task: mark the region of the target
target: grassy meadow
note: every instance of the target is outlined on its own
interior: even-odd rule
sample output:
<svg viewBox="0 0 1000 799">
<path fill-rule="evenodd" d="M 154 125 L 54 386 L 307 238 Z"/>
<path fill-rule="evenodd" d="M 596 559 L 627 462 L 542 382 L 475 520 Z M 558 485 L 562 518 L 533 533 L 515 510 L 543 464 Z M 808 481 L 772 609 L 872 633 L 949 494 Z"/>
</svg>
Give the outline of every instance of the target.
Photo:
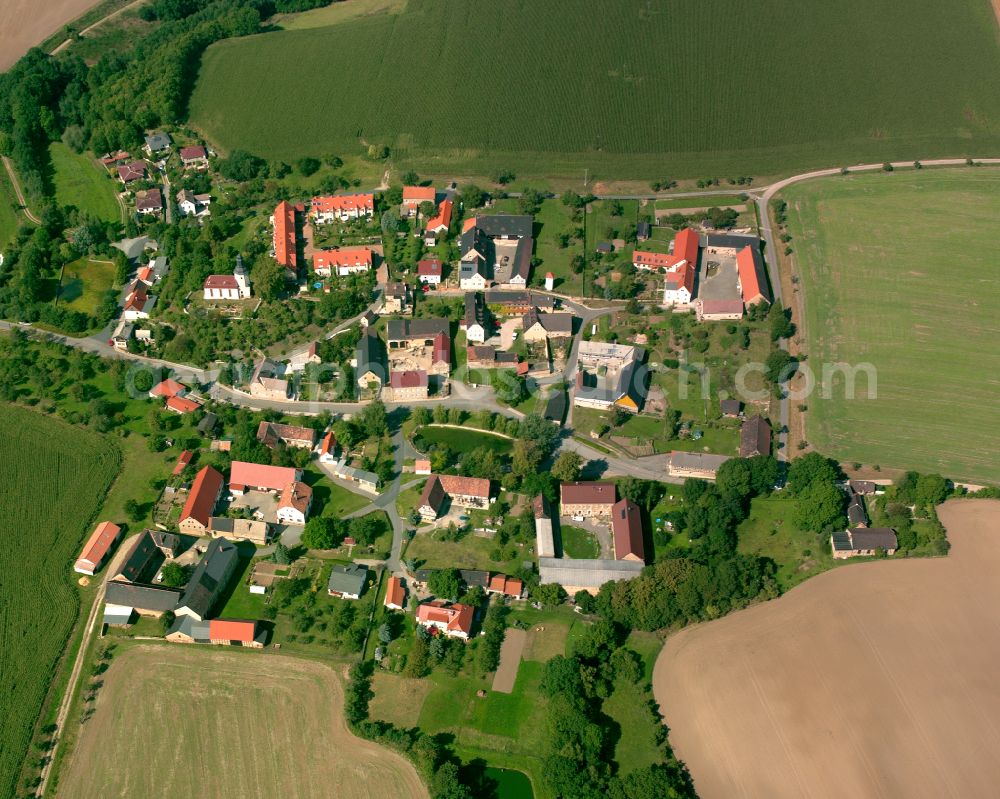
<svg viewBox="0 0 1000 799">
<path fill-rule="evenodd" d="M 74 153 L 69 147 L 57 141 L 49 146 L 56 200 L 59 205 L 76 207 L 103 221 L 116 222 L 121 220 L 121 211 L 117 201 L 115 185 L 109 177 L 97 167 L 87 155 Z"/>
<path fill-rule="evenodd" d="M 96 311 L 105 293 L 113 287 L 116 269 L 115 264 L 111 261 L 89 258 L 82 258 L 69 264 L 64 267 L 62 281 L 59 291 L 59 301 L 70 308 L 91 314 Z"/>
<path fill-rule="evenodd" d="M 967 0 L 954 3 L 839 0 L 810 6 L 808 15 L 788 0 L 733 5 L 721 19 L 716 7 L 693 0 L 615 0 L 550 0 L 544 3 L 503 0 L 485 5 L 445 0 L 366 3 L 362 14 L 351 14 L 352 2 L 302 16 L 311 27 L 219 42 L 206 51 L 190 106 L 190 121 L 224 149 L 243 148 L 275 160 L 333 152 L 350 158 L 373 144 L 390 146 L 394 164 L 448 174 L 488 174 L 501 167 L 525 174 L 596 179 L 765 175 L 842 162 L 973 154 L 997 149 L 1000 99 L 987 82 L 967 79 L 1000 71 L 996 21 L 988 2 Z M 926 58 L 928 52 L 948 53 L 948 58 Z"/>
<path fill-rule="evenodd" d="M 7 173 L 5 169 L 0 169 L 0 254 L 14 237 L 19 223 L 18 214 L 18 205 L 15 194 Z"/>
<path fill-rule="evenodd" d="M 15 796 L 18 774 L 58 660 L 68 640 L 79 609 L 77 589 L 72 585 L 72 563 L 95 522 L 95 515 L 119 469 L 122 453 L 107 439 L 22 408 L 0 404 L 0 448 L 5 466 L 0 472 L 0 572 L 4 577 L 0 582 L 0 635 L 4 689 L 0 694 L 0 717 L 4 718 L 0 755 L 0 797 Z"/>
<path fill-rule="evenodd" d="M 871 363 L 877 371 L 877 396 L 869 397 L 864 376 L 856 381 L 856 399 L 846 399 L 842 378 L 834 381 L 830 399 L 813 396 L 807 401 L 806 430 L 808 441 L 823 453 L 847 461 L 940 472 L 956 479 L 997 482 L 996 453 L 999 443 L 997 376 L 1000 372 L 1000 272 L 996 267 L 996 241 L 1000 231 L 1000 173 L 986 168 L 921 170 L 842 177 L 806 182 L 786 189 L 789 226 L 805 303 L 805 347 L 814 372 L 827 362 Z"/>
</svg>

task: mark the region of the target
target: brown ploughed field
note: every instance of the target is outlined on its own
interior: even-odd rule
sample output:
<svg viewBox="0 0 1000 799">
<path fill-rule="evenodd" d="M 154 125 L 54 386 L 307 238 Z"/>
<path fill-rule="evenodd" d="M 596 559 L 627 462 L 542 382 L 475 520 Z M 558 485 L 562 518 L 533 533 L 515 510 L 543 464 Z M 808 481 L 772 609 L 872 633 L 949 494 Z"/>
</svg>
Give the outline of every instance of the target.
<svg viewBox="0 0 1000 799">
<path fill-rule="evenodd" d="M 97 0 L 0 0 L 0 71 L 6 70 L 31 48 L 97 4 Z"/>
<path fill-rule="evenodd" d="M 701 799 L 749 797 L 803 799 L 884 797 L 972 799 L 997 796 L 1000 772 L 1000 693 L 996 678 L 1000 661 L 1000 500 L 952 500 L 938 509 L 953 546 L 949 557 L 852 564 L 815 577 L 778 599 L 715 621 L 685 629 L 667 640 L 654 671 L 654 694 L 669 727 L 675 753 L 688 764 Z"/>
<path fill-rule="evenodd" d="M 93 717 L 85 722 L 77 745 L 59 778 L 58 795 L 67 799 L 110 799 L 114 797 L 211 797 L 215 799 L 245 799 L 283 797 L 302 799 L 367 799 L 392 796 L 401 799 L 426 799 L 428 794 L 413 766 L 400 755 L 350 734 L 343 718 L 343 687 L 334 669 L 320 663 L 256 652 L 229 652 L 205 645 L 176 645 L 141 646 L 118 654 L 103 678 Z"/>
</svg>

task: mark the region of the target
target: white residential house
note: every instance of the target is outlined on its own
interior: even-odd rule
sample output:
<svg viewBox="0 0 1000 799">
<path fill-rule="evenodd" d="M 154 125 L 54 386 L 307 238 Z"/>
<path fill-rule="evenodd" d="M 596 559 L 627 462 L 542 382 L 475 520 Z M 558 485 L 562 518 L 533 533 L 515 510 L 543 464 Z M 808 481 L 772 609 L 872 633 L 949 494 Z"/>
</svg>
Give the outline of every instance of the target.
<svg viewBox="0 0 1000 799">
<path fill-rule="evenodd" d="M 295 481 L 287 485 L 281 493 L 276 511 L 277 522 L 283 524 L 305 525 L 312 502 L 312 490 L 307 484 Z"/>
<path fill-rule="evenodd" d="M 192 216 L 201 217 L 210 215 L 209 206 L 212 200 L 211 194 L 195 194 L 187 190 L 181 190 L 177 195 L 177 206 L 181 215 L 186 216 Z"/>
</svg>

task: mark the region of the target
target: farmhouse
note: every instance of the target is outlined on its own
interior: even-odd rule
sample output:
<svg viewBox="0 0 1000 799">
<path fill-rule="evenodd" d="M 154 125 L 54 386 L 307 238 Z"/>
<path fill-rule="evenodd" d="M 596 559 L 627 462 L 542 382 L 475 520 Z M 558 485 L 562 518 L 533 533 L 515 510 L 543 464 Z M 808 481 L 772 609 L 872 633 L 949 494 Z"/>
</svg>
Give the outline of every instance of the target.
<svg viewBox="0 0 1000 799">
<path fill-rule="evenodd" d="M 467 367 L 472 368 L 499 368 L 506 367 L 510 368 L 518 366 L 518 358 L 517 354 L 497 350 L 493 345 L 480 345 L 476 346 L 468 346 L 466 350 L 467 356 Z"/>
<path fill-rule="evenodd" d="M 640 509 L 635 503 L 627 499 L 622 499 L 613 506 L 611 516 L 615 560 L 629 560 L 641 563 L 645 562 L 643 534 Z"/>
<path fill-rule="evenodd" d="M 276 512 L 277 522 L 284 524 L 305 525 L 311 505 L 313 494 L 311 487 L 301 481 L 293 481 L 285 486 L 280 495 Z"/>
<path fill-rule="evenodd" d="M 569 313 L 543 313 L 533 308 L 522 317 L 523 335 L 524 341 L 535 342 L 540 342 L 552 339 L 568 338 L 573 336 L 573 315 Z"/>
<path fill-rule="evenodd" d="M 863 497 L 849 489 L 848 491 L 849 499 L 847 514 L 850 528 L 867 527 L 869 522 L 867 511 Z"/>
<path fill-rule="evenodd" d="M 220 473 L 210 466 L 205 466 L 197 474 L 192 484 L 186 501 L 178 521 L 178 529 L 182 532 L 194 535 L 202 535 L 206 533 L 211 515 L 222 492 L 224 479 Z"/>
<path fill-rule="evenodd" d="M 328 595 L 351 600 L 359 599 L 364 590 L 367 579 L 368 571 L 367 567 L 357 562 L 333 567 L 328 582 Z"/>
<path fill-rule="evenodd" d="M 155 532 L 147 529 L 137 536 L 125 555 L 124 559 L 109 577 L 109 582 L 138 583 L 145 582 L 152 577 L 162 560 L 165 553 L 164 549 L 170 549 L 171 555 L 174 549 L 160 545 L 165 543 L 153 533 Z"/>
<path fill-rule="evenodd" d="M 192 643 L 239 646 L 259 649 L 264 647 L 267 633 L 256 621 L 242 620 L 216 619 L 209 621 L 198 621 L 189 616 L 183 616 L 176 619 L 165 637 L 167 641 L 178 643 Z"/>
<path fill-rule="evenodd" d="M 454 504 L 466 508 L 484 509 L 488 507 L 491 501 L 491 481 L 480 478 L 432 474 L 425 485 L 419 502 L 418 511 L 423 520 L 429 522 L 436 520 L 440 515 L 447 499 Z"/>
<path fill-rule="evenodd" d="M 430 375 L 446 377 L 450 373 L 451 355 L 450 326 L 447 319 L 428 318 L 426 319 L 392 319 L 388 321 L 387 328 L 390 368 L 395 369 L 423 369 Z"/>
<path fill-rule="evenodd" d="M 489 577 L 488 583 L 485 587 L 485 592 L 489 595 L 495 594 L 516 599 L 520 599 L 524 592 L 524 586 L 521 580 L 501 574 L 494 574 Z"/>
<path fill-rule="evenodd" d="M 474 609 L 470 606 L 458 603 L 450 605 L 440 600 L 422 603 L 418 606 L 416 617 L 418 624 L 428 629 L 451 637 L 468 640 L 471 634 L 474 615 Z"/>
<path fill-rule="evenodd" d="M 122 303 L 124 320 L 131 322 L 139 319 L 148 319 L 156 301 L 156 297 L 149 295 L 146 285 L 137 281 L 127 287 Z"/>
<path fill-rule="evenodd" d="M 210 213 L 208 209 L 212 199 L 211 194 L 196 194 L 186 189 L 179 191 L 176 197 L 178 209 L 182 216 L 194 216 L 199 217 L 206 216 Z"/>
<path fill-rule="evenodd" d="M 147 174 L 147 165 L 145 161 L 138 160 L 127 164 L 119 166 L 116 169 L 119 180 L 126 185 L 136 181 L 146 180 Z"/>
<path fill-rule="evenodd" d="M 373 264 L 373 251 L 367 247 L 346 247 L 342 248 L 317 251 L 314 256 L 314 270 L 317 275 L 328 277 L 335 273 L 341 276 L 371 271 Z"/>
<path fill-rule="evenodd" d="M 746 458 L 761 455 L 771 455 L 771 437 L 772 431 L 768 422 L 758 415 L 744 421 L 741 428 L 740 445 L 740 458 Z"/>
<path fill-rule="evenodd" d="M 467 220 L 459 240 L 460 256 L 460 287 L 464 289 L 483 289 L 489 281 L 505 286 L 520 287 L 526 286 L 530 273 L 533 242 L 532 235 L 533 222 L 531 217 L 526 215 L 501 215 L 477 216 Z"/>
<path fill-rule="evenodd" d="M 363 217 L 372 218 L 374 214 L 374 195 L 370 193 L 358 193 L 356 194 L 314 197 L 311 201 L 310 208 L 310 214 L 317 223 L 324 224 L 339 221 L 345 222 L 349 220 Z"/>
<path fill-rule="evenodd" d="M 263 421 L 258 425 L 257 440 L 273 450 L 280 445 L 311 450 L 315 446 L 316 431 L 311 428 Z"/>
<path fill-rule="evenodd" d="M 425 229 L 424 238 L 424 242 L 426 246 L 434 246 L 440 236 L 447 233 L 451 222 L 453 207 L 453 202 L 449 199 L 444 199 L 438 207 L 436 215 L 429 220 Z"/>
<path fill-rule="evenodd" d="M 284 370 L 283 365 L 264 357 L 257 365 L 250 382 L 249 389 L 250 396 L 258 398 L 283 400 L 288 398 L 290 394 L 290 386 L 288 381 L 282 377 Z"/>
<path fill-rule="evenodd" d="M 384 606 L 389 609 L 403 611 L 405 607 L 406 591 L 404 582 L 401 578 L 394 576 L 390 576 L 387 583 L 387 587 L 384 599 Z"/>
<path fill-rule="evenodd" d="M 74 571 L 83 574 L 93 576 L 103 563 L 111 549 L 121 536 L 122 528 L 110 522 L 101 522 L 97 526 L 88 540 L 74 566 Z"/>
<path fill-rule="evenodd" d="M 771 299 L 763 259 L 758 246 L 748 246 L 738 252 L 736 258 L 738 270 L 738 281 L 743 303 L 747 307 L 760 303 L 770 303 Z"/>
<path fill-rule="evenodd" d="M 382 313 L 387 314 L 408 314 L 412 312 L 413 308 L 413 300 L 410 288 L 407 284 L 400 282 L 390 282 L 386 284 L 383 293 L 383 302 Z"/>
<path fill-rule="evenodd" d="M 137 191 L 135 195 L 136 209 L 138 213 L 146 215 L 151 214 L 157 214 L 163 211 L 163 200 L 161 192 L 159 188 L 153 188 L 146 190 Z"/>
<path fill-rule="evenodd" d="M 120 582 L 109 582 L 105 589 L 105 622 L 111 624 L 128 624 L 133 611 L 143 616 L 158 618 L 166 612 L 175 610 L 182 593 L 177 589 L 162 586 L 136 585 Z"/>
<path fill-rule="evenodd" d="M 723 463 L 730 459 L 730 456 L 702 453 L 673 451 L 668 458 L 667 467 L 667 476 L 714 480 L 718 469 Z"/>
<path fill-rule="evenodd" d="M 589 341 L 580 342 L 578 350 L 578 370 L 573 401 L 575 405 L 603 410 L 618 407 L 633 413 L 637 413 L 646 395 L 645 379 L 639 369 L 643 351 L 640 347 Z"/>
<path fill-rule="evenodd" d="M 424 203 L 434 203 L 436 199 L 436 193 L 433 186 L 424 187 L 422 186 L 404 186 L 402 192 L 402 211 L 406 216 L 413 217 L 417 215 L 420 205 Z"/>
<path fill-rule="evenodd" d="M 562 515 L 581 518 L 592 517 L 610 518 L 617 499 L 616 492 L 616 484 L 612 482 L 582 482 L 560 483 L 560 503 Z"/>
<path fill-rule="evenodd" d="M 289 369 L 294 372 L 302 372 L 308 364 L 317 365 L 321 363 L 322 359 L 318 351 L 318 343 L 314 341 L 304 348 L 297 351 L 290 356 L 289 361 Z"/>
<path fill-rule="evenodd" d="M 545 557 L 554 558 L 556 554 L 552 521 L 547 502 L 544 495 L 540 495 L 533 500 L 532 506 L 535 521 L 536 543 L 536 553 L 539 558 Z"/>
<path fill-rule="evenodd" d="M 227 517 L 218 517 L 214 516 L 210 518 L 207 533 L 214 538 L 224 538 L 235 541 L 244 540 L 249 541 L 258 546 L 263 546 L 267 544 L 272 531 L 271 525 L 262 521 L 246 519 L 235 519 Z"/>
<path fill-rule="evenodd" d="M 233 543 L 221 538 L 216 538 L 209 543 L 174 611 L 176 616 L 188 616 L 197 621 L 202 621 L 207 618 L 216 602 L 225 589 L 239 562 L 237 547 Z"/>
<path fill-rule="evenodd" d="M 143 148 L 146 153 L 151 156 L 169 151 L 172 142 L 169 134 L 161 131 L 156 131 L 144 137 L 145 144 Z"/>
<path fill-rule="evenodd" d="M 429 391 L 429 385 L 427 372 L 423 370 L 411 370 L 407 371 L 390 371 L 388 388 L 384 395 L 385 400 L 393 402 L 400 402 L 427 399 Z"/>
<path fill-rule="evenodd" d="M 188 390 L 187 386 L 175 380 L 168 378 L 155 385 L 149 392 L 150 398 L 156 398 L 160 397 L 167 398 L 174 396 L 184 396 Z"/>
<path fill-rule="evenodd" d="M 889 555 L 894 554 L 898 546 L 895 532 L 890 528 L 857 528 L 841 532 L 836 532 L 831 535 L 831 545 L 833 557 L 837 559 L 843 559 L 862 556 L 873 556 L 882 551 Z"/>
<path fill-rule="evenodd" d="M 234 496 L 244 495 L 247 491 L 278 492 L 283 491 L 289 484 L 300 481 L 302 475 L 301 470 L 290 467 L 275 466 L 238 461 L 232 461 L 230 469 L 229 491 Z"/>
<path fill-rule="evenodd" d="M 417 263 L 417 274 L 419 282 L 424 284 L 435 285 L 440 284 L 442 277 L 443 265 L 441 261 L 435 257 L 423 259 Z"/>
<path fill-rule="evenodd" d="M 387 372 L 381 339 L 372 332 L 367 332 L 360 337 L 356 348 L 353 366 L 359 387 L 372 390 L 376 393 L 380 390 L 387 377 Z"/>
<path fill-rule="evenodd" d="M 248 272 L 243 263 L 242 256 L 237 253 L 234 270 L 231 275 L 210 275 L 203 284 L 203 299 L 207 301 L 245 299 L 251 297 L 251 286 Z"/>
<path fill-rule="evenodd" d="M 337 442 L 332 431 L 326 433 L 322 439 L 319 448 L 319 460 L 323 463 L 331 463 L 336 460 Z"/>
<path fill-rule="evenodd" d="M 296 272 L 298 267 L 298 252 L 299 240 L 297 228 L 296 209 L 288 201 L 282 200 L 277 205 L 270 219 L 273 229 L 273 236 L 272 247 L 275 260 L 281 265 L 292 272 Z"/>
<path fill-rule="evenodd" d="M 483 343 L 487 336 L 487 327 L 488 319 L 486 309 L 483 300 L 483 295 L 479 292 L 467 292 L 464 299 L 465 310 L 461 326 L 466 332 L 467 341 L 477 343 Z"/>
<path fill-rule="evenodd" d="M 185 168 L 192 168 L 203 169 L 208 167 L 208 150 L 203 146 L 199 145 L 182 147 L 179 152 L 182 163 Z"/>
</svg>

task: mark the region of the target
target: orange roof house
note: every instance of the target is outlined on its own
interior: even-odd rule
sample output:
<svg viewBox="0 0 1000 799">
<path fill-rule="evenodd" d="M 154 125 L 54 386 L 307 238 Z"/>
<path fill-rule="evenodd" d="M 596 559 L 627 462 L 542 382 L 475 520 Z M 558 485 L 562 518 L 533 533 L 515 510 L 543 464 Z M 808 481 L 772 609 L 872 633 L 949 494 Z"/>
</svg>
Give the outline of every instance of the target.
<svg viewBox="0 0 1000 799">
<path fill-rule="evenodd" d="M 674 259 L 672 255 L 661 253 L 637 250 L 633 254 L 633 265 L 637 268 L 653 269 L 668 268 L 674 263 Z"/>
<path fill-rule="evenodd" d="M 373 251 L 367 247 L 346 247 L 342 248 L 316 251 L 313 258 L 313 267 L 315 272 L 320 275 L 330 275 L 334 274 L 345 275 L 356 272 L 371 271 L 373 264 Z"/>
<path fill-rule="evenodd" d="M 238 461 L 232 461 L 231 466 L 229 487 L 234 493 L 242 493 L 248 490 L 282 491 L 291 483 L 299 480 L 300 472 L 294 468 L 267 465 Z"/>
<path fill-rule="evenodd" d="M 272 217 L 274 229 L 273 237 L 274 257 L 279 264 L 293 270 L 297 269 L 297 233 L 294 207 L 283 199 L 276 207 Z"/>
<path fill-rule="evenodd" d="M 87 575 L 93 576 L 103 563 L 108 553 L 121 534 L 121 527 L 110 522 L 101 522 L 97 526 L 88 540 L 74 566 L 74 571 Z"/>
<path fill-rule="evenodd" d="M 738 252 L 736 257 L 741 295 L 746 306 L 764 302 L 770 303 L 770 296 L 762 261 L 758 249 L 747 246 Z"/>
<path fill-rule="evenodd" d="M 385 607 L 397 610 L 404 610 L 405 606 L 405 588 L 402 579 L 398 577 L 393 576 L 389 578 L 384 603 Z"/>
<path fill-rule="evenodd" d="M 424 202 L 428 202 L 433 203 L 436 198 L 436 193 L 433 186 L 424 187 L 420 186 L 404 186 L 402 194 L 403 201 L 403 205 L 409 207 L 417 207 Z"/>
<path fill-rule="evenodd" d="M 358 193 L 356 194 L 313 197 L 310 204 L 310 214 L 319 222 L 331 221 L 333 219 L 341 219 L 356 218 L 362 216 L 374 216 L 374 195 L 370 193 Z"/>
<path fill-rule="evenodd" d="M 420 604 L 417 609 L 417 621 L 420 625 L 448 636 L 467 640 L 471 634 L 474 612 L 472 607 L 458 603 L 449 606 L 444 601 L 437 600 Z"/>
<path fill-rule="evenodd" d="M 258 634 L 258 625 L 256 621 L 216 619 L 208 621 L 208 636 L 212 644 L 239 644 L 246 647 L 259 648 L 263 647 L 263 636 Z"/>
<path fill-rule="evenodd" d="M 182 532 L 200 535 L 207 530 L 210 517 L 221 494 L 224 482 L 222 474 L 210 466 L 205 466 L 198 473 L 193 482 L 178 522 L 178 527 Z"/>
<path fill-rule="evenodd" d="M 185 397 L 176 395 L 167 398 L 165 405 L 167 409 L 179 414 L 185 414 L 196 410 L 201 407 L 197 402 Z"/>
<path fill-rule="evenodd" d="M 512 578 L 502 574 L 495 574 L 490 577 L 486 590 L 487 594 L 495 593 L 515 598 L 520 598 L 523 591 L 523 583 L 520 579 Z"/>
<path fill-rule="evenodd" d="M 629 560 L 644 562 L 644 549 L 640 508 L 633 502 L 627 499 L 623 499 L 612 507 L 612 525 L 615 559 L 620 560 Z"/>
<path fill-rule="evenodd" d="M 453 208 L 453 202 L 449 199 L 445 199 L 439 204 L 436 215 L 428 221 L 426 229 L 426 235 L 432 236 L 438 233 L 447 231 L 450 226 Z"/>
<path fill-rule="evenodd" d="M 169 378 L 162 381 L 152 388 L 149 394 L 152 397 L 161 397 L 168 398 L 176 396 L 183 396 L 188 390 L 185 385 Z"/>
</svg>

